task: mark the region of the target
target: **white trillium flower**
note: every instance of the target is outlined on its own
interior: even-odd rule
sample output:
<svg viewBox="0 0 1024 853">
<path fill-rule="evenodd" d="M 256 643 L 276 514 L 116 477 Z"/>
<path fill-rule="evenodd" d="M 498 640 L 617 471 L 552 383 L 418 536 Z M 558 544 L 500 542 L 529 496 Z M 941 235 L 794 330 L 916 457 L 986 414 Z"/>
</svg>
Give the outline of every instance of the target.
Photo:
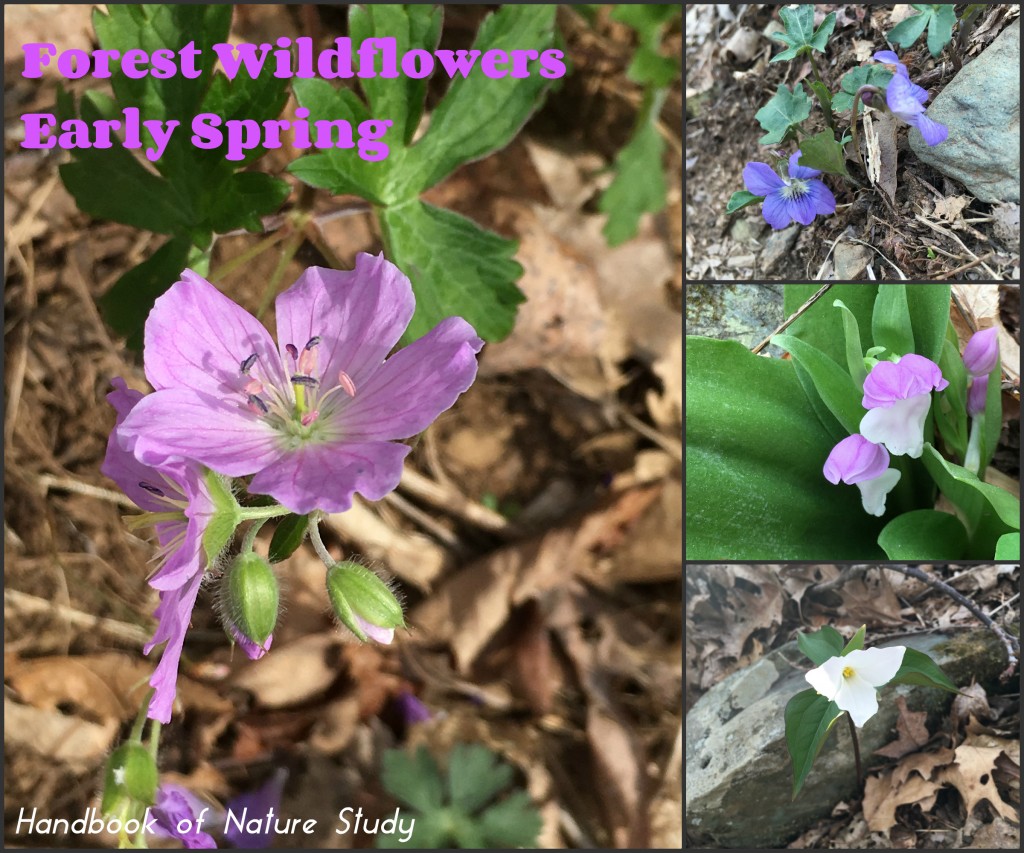
<svg viewBox="0 0 1024 853">
<path fill-rule="evenodd" d="M 856 727 L 862 727 L 878 710 L 876 689 L 890 681 L 901 667 L 906 647 L 901 646 L 852 651 L 846 655 L 831 658 L 805 675 L 806 680 L 819 694 L 836 703 L 839 709 L 849 713 Z"/>
</svg>

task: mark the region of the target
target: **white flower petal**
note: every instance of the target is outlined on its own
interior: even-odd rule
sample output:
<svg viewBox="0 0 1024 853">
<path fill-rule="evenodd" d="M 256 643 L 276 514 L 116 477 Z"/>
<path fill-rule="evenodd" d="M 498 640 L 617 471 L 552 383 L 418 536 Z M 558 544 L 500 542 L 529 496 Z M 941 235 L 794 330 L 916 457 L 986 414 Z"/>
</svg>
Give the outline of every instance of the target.
<svg viewBox="0 0 1024 853">
<path fill-rule="evenodd" d="M 860 677 L 856 672 L 848 678 L 844 678 L 834 701 L 841 710 L 848 711 L 856 727 L 862 727 L 878 710 L 876 692 L 873 686 Z"/>
<path fill-rule="evenodd" d="M 888 408 L 872 408 L 864 416 L 860 424 L 860 434 L 869 441 L 878 444 L 883 444 L 892 455 L 908 455 L 912 458 L 919 458 L 923 450 L 923 427 L 931 401 L 930 392 L 895 401 Z"/>
<path fill-rule="evenodd" d="M 823 664 L 805 674 L 805 680 L 821 695 L 832 700 L 843 683 L 842 671 L 845 665 L 842 658 L 837 656 L 829 659 Z"/>
<path fill-rule="evenodd" d="M 860 490 L 862 498 L 862 505 L 866 513 L 880 518 L 885 512 L 887 495 L 896 485 L 901 477 L 901 472 L 896 469 L 887 469 L 884 473 L 873 479 L 861 481 L 856 484 Z"/>
<path fill-rule="evenodd" d="M 889 682 L 900 668 L 902 664 L 906 648 L 902 646 L 895 646 L 886 648 L 873 648 L 851 652 L 844 658 L 849 666 L 853 669 L 857 677 L 873 687 L 879 687 Z"/>
</svg>

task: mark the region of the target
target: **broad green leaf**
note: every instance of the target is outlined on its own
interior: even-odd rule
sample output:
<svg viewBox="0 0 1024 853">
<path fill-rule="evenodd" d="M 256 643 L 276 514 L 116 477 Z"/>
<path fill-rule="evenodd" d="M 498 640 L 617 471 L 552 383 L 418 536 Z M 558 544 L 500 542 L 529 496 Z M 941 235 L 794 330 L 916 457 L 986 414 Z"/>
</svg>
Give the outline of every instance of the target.
<svg viewBox="0 0 1024 853">
<path fill-rule="evenodd" d="M 423 336 L 444 318 L 455 315 L 464 317 L 484 340 L 497 341 L 508 335 L 515 321 L 516 307 L 525 298 L 515 284 L 523 269 L 513 258 L 517 243 L 481 228 L 468 219 L 448 210 L 437 208 L 417 200 L 403 205 L 383 208 L 378 213 L 388 257 L 411 279 L 416 297 L 416 313 L 402 341 L 409 342 Z"/>
<path fill-rule="evenodd" d="M 290 514 L 279 520 L 269 547 L 269 562 L 274 563 L 280 562 L 292 555 L 302 543 L 305 536 L 309 521 L 309 515 Z"/>
<path fill-rule="evenodd" d="M 798 645 L 803 654 L 811 660 L 816 666 L 820 666 L 828 660 L 843 653 L 844 644 L 842 636 L 838 631 L 830 626 L 824 625 L 819 631 L 809 634 L 798 632 L 797 637 Z"/>
<path fill-rule="evenodd" d="M 456 76 L 441 101 L 431 114 L 429 130 L 409 151 L 409 157 L 403 166 L 405 179 L 388 201 L 393 202 L 413 198 L 416 194 L 434 185 L 463 163 L 478 159 L 507 145 L 538 106 L 553 80 L 543 74 L 538 60 L 531 60 L 529 78 L 516 78 L 510 74 L 500 78 L 487 78 L 478 62 L 466 77 Z M 483 54 L 489 51 L 522 49 L 525 44 L 541 53 L 554 45 L 556 5 L 526 5 L 506 4 L 485 19 L 472 46 Z"/>
<path fill-rule="evenodd" d="M 180 278 L 181 273 L 188 267 L 190 242 L 187 238 L 177 237 L 169 240 L 149 258 L 120 277 L 116 283 L 98 300 L 105 320 L 117 334 L 125 336 L 127 345 L 130 349 L 141 351 L 143 344 L 143 329 L 145 321 L 156 299 Z"/>
<path fill-rule="evenodd" d="M 841 310 L 842 315 L 844 335 L 846 344 L 846 354 L 848 370 L 858 389 L 863 389 L 864 382 L 867 374 L 857 318 L 840 299 L 833 300 L 833 306 Z"/>
<path fill-rule="evenodd" d="M 906 285 L 885 285 L 879 287 L 872 319 L 872 334 L 875 345 L 884 346 L 891 352 L 900 356 L 915 352 L 914 343 L 914 336 L 907 298 Z"/>
<path fill-rule="evenodd" d="M 915 649 L 907 647 L 904 654 L 902 665 L 895 675 L 887 684 L 906 684 L 937 688 L 956 693 L 960 692 L 955 685 L 929 656 Z"/>
<path fill-rule="evenodd" d="M 821 351 L 797 338 L 785 334 L 772 336 L 772 343 L 789 352 L 811 378 L 816 392 L 829 410 L 850 434 L 857 432 L 865 411 L 861 404 L 862 392 L 848 373 Z"/>
<path fill-rule="evenodd" d="M 841 655 L 845 656 L 851 652 L 863 649 L 864 641 L 866 630 L 866 625 L 862 625 L 851 639 L 842 650 Z"/>
<path fill-rule="evenodd" d="M 812 689 L 808 689 L 795 694 L 787 704 L 785 711 L 786 739 L 793 767 L 793 799 L 798 794 L 833 725 L 842 713 L 837 705 Z"/>
<path fill-rule="evenodd" d="M 938 363 L 943 376 L 950 384 L 936 395 L 933 410 L 937 427 L 945 442 L 957 457 L 963 459 L 965 454 L 968 440 L 968 420 L 966 410 L 966 393 L 968 378 L 959 349 L 956 334 L 951 323 L 948 323 L 950 337 L 943 342 L 943 351 Z"/>
<path fill-rule="evenodd" d="M 791 129 L 809 117 L 812 103 L 802 87 L 797 85 L 792 92 L 783 84 L 779 84 L 776 94 L 755 114 L 755 118 L 767 132 L 758 142 L 762 145 L 770 145 L 782 142 Z"/>
<path fill-rule="evenodd" d="M 888 523 L 879 536 L 879 544 L 890 559 L 923 560 L 953 560 L 962 558 L 967 548 L 967 533 L 959 519 L 950 514 L 930 509 L 921 509 L 899 515 Z"/>
<path fill-rule="evenodd" d="M 930 54 L 934 57 L 938 57 L 942 50 L 952 39 L 952 29 L 956 21 L 955 6 L 950 4 L 939 4 L 932 7 L 934 12 L 928 28 L 927 44 Z"/>
<path fill-rule="evenodd" d="M 949 322 L 951 285 L 946 284 L 925 284 L 919 285 L 904 286 L 913 330 L 916 353 L 937 362 L 941 353 L 944 339 Z"/>
<path fill-rule="evenodd" d="M 263 230 L 261 216 L 279 208 L 290 194 L 290 186 L 284 181 L 262 172 L 231 172 L 220 185 L 217 193 L 204 196 L 201 200 L 205 203 L 201 219 L 213 232 L 224 233 L 240 228 L 259 233 Z"/>
<path fill-rule="evenodd" d="M 986 402 L 983 416 L 980 470 L 984 472 L 995 452 L 1000 438 L 1002 426 L 1002 394 L 1001 389 L 1002 371 L 1000 358 L 988 377 L 988 383 L 986 391 Z"/>
<path fill-rule="evenodd" d="M 840 299 L 857 320 L 863 352 L 871 346 L 871 317 L 879 285 L 871 284 L 836 284 L 787 328 L 786 333 L 805 341 L 823 352 L 840 365 L 846 360 L 845 332 L 841 313 L 832 306 L 836 298 Z M 795 313 L 812 296 L 821 289 L 820 285 L 791 285 L 784 285 L 784 310 L 787 317 Z"/>
<path fill-rule="evenodd" d="M 1005 534 L 998 539 L 995 552 L 994 559 L 999 560 L 1020 560 L 1020 536 L 1019 532 Z"/>
<path fill-rule="evenodd" d="M 453 808 L 466 814 L 475 813 L 511 784 L 515 774 L 511 766 L 503 762 L 492 752 L 480 744 L 455 744 L 449 754 L 447 780 L 450 802 Z"/>
<path fill-rule="evenodd" d="M 927 27 L 928 31 L 927 43 L 929 51 L 933 57 L 938 57 L 942 50 L 952 39 L 952 28 L 956 21 L 955 6 L 950 4 L 912 4 L 921 14 L 907 18 L 895 26 L 887 35 L 887 41 L 907 49 L 914 44 Z"/>
<path fill-rule="evenodd" d="M 410 754 L 400 749 L 385 750 L 382 760 L 381 783 L 390 793 L 403 803 L 424 814 L 439 811 L 442 805 L 444 783 L 434 760 L 425 746 L 420 745 L 414 754 Z"/>
<path fill-rule="evenodd" d="M 816 31 L 813 26 L 814 16 L 814 6 L 809 3 L 794 6 L 782 7 L 779 12 L 786 29 L 786 33 L 773 33 L 772 37 L 788 45 L 787 49 L 771 59 L 771 62 L 792 59 L 802 53 L 809 53 L 813 50 L 823 52 L 836 23 L 836 16 L 833 11 L 826 16 Z"/>
<path fill-rule="evenodd" d="M 638 45 L 626 73 L 630 80 L 659 88 L 669 86 L 679 73 L 679 63 L 674 59 L 660 53 L 664 30 L 670 21 L 681 14 L 681 7 L 672 5 L 640 4 L 636 5 L 618 4 L 612 7 L 611 18 L 631 26 L 637 33 Z"/>
<path fill-rule="evenodd" d="M 826 173 L 843 176 L 847 176 L 848 172 L 845 165 L 844 146 L 835 139 L 833 132 L 828 128 L 814 135 L 801 140 L 800 146 L 801 156 L 797 164 L 819 170 Z"/>
<path fill-rule="evenodd" d="M 349 34 L 355 51 L 367 38 L 393 38 L 399 57 L 413 49 L 431 52 L 437 47 L 441 29 L 443 15 L 442 6 L 419 5 L 366 4 L 349 6 Z M 360 86 L 365 94 L 372 115 L 392 120 L 393 124 L 388 133 L 389 137 L 400 140 L 407 146 L 415 133 L 422 111 L 428 78 L 414 78 L 400 73 L 396 79 L 380 76 L 384 59 L 382 52 L 376 52 L 374 57 L 376 76 L 359 78 Z"/>
<path fill-rule="evenodd" d="M 999 536 L 1020 528 L 1020 502 L 1007 492 L 993 485 L 982 482 L 971 472 L 961 466 L 944 459 L 930 444 L 926 442 L 921 459 L 925 467 L 944 495 L 962 511 L 969 538 L 967 559 L 991 559 Z"/>
<path fill-rule="evenodd" d="M 758 196 L 745 190 L 734 192 L 730 198 L 727 204 L 726 212 L 730 214 L 738 211 L 752 204 L 763 202 L 765 196 Z"/>
<path fill-rule="evenodd" d="M 609 245 L 616 246 L 636 235 L 641 215 L 646 212 L 657 213 L 666 205 L 666 183 L 662 160 L 665 143 L 656 126 L 657 118 L 668 90 L 663 89 L 653 93 L 648 92 L 638 119 L 637 128 L 632 138 L 617 154 L 614 166 L 615 178 L 599 199 L 599 209 L 609 216 L 602 231 Z"/>
<path fill-rule="evenodd" d="M 853 105 L 853 98 L 860 87 L 864 85 L 873 85 L 884 90 L 894 74 L 881 64 L 870 64 L 856 67 L 842 77 L 839 90 L 832 98 L 832 109 L 836 112 L 842 112 L 850 110 Z M 858 112 L 863 113 L 863 107 Z"/>
<path fill-rule="evenodd" d="M 524 791 L 516 791 L 502 801 L 490 807 L 479 816 L 479 828 L 484 840 L 484 846 L 490 849 L 536 848 L 542 820 L 528 793 Z"/>
<path fill-rule="evenodd" d="M 932 16 L 930 12 L 911 16 L 906 18 L 886 34 L 886 40 L 905 49 L 912 46 L 924 31 Z"/>
<path fill-rule="evenodd" d="M 820 423 L 798 381 L 792 362 L 755 356 L 738 343 L 688 336 L 686 342 L 687 560 L 758 559 L 875 559 L 883 556 L 875 541 L 883 523 L 863 511 L 857 487 L 828 484 L 821 470 L 836 440 Z"/>
</svg>

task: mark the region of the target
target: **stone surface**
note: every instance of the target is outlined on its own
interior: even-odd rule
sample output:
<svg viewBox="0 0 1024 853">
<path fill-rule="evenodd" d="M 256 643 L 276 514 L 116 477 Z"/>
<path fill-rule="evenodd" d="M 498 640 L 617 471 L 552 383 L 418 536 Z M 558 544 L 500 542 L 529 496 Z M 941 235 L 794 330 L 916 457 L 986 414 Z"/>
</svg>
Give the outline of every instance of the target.
<svg viewBox="0 0 1024 853">
<path fill-rule="evenodd" d="M 862 245 L 854 243 L 841 243 L 836 246 L 834 254 L 835 277 L 837 281 L 854 281 L 860 279 L 865 271 L 872 257 L 872 253 L 870 249 Z"/>
<path fill-rule="evenodd" d="M 799 235 L 801 227 L 799 224 L 793 224 L 779 231 L 773 231 L 766 241 L 761 254 L 761 274 L 769 274 L 775 267 L 793 248 Z"/>
<path fill-rule="evenodd" d="M 713 686 L 691 709 L 686 719 L 686 754 L 685 817 L 687 832 L 695 845 L 730 848 L 782 847 L 815 820 L 827 816 L 839 801 L 856 794 L 856 776 L 848 723 L 840 718 L 827 739 L 796 801 L 791 801 L 793 776 L 784 730 L 784 708 L 792 696 L 808 687 L 803 674 L 812 667 L 794 641 Z M 930 654 L 956 684 L 968 684 L 973 673 L 980 683 L 993 682 L 1005 665 L 1000 644 L 990 631 L 916 635 L 878 645 L 906 645 Z M 886 761 L 870 753 L 895 738 L 896 695 L 904 695 L 911 710 L 928 710 L 932 726 L 951 704 L 954 695 L 938 689 L 901 685 L 881 690 L 878 713 L 859 731 L 862 757 L 866 767 Z"/>
<path fill-rule="evenodd" d="M 783 290 L 781 285 L 761 284 L 689 284 L 687 288 L 686 311 L 686 334 L 738 341 L 751 349 L 783 322 Z"/>
<path fill-rule="evenodd" d="M 950 128 L 947 141 L 930 148 L 915 127 L 909 133 L 910 146 L 918 157 L 944 174 L 961 182 L 979 199 L 987 202 L 1020 201 L 1020 52 L 1018 19 L 1009 27 L 978 57 L 965 66 L 927 108 L 928 116 Z"/>
</svg>

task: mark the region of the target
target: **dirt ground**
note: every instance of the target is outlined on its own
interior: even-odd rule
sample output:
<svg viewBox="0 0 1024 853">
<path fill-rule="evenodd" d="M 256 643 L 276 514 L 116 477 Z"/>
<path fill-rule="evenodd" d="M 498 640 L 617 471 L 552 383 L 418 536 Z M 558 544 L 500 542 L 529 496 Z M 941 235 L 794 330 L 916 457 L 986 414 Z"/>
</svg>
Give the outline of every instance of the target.
<svg viewBox="0 0 1024 853">
<path fill-rule="evenodd" d="M 269 654 L 256 664 L 232 652 L 204 588 L 194 614 L 179 678 L 179 706 L 161 741 L 160 773 L 220 802 L 257 786 L 280 767 L 289 771 L 281 814 L 320 818 L 324 832 L 287 841 L 305 846 L 372 846 L 372 837 L 333 835 L 333 818 L 345 804 L 388 816 L 396 805 L 379 780 L 381 755 L 387 749 L 424 743 L 442 762 L 455 741 L 483 743 L 511 764 L 542 815 L 541 846 L 680 846 L 682 777 L 681 196 L 675 190 L 666 213 L 645 219 L 640 236 L 612 251 L 602 241 L 596 203 L 611 157 L 628 136 L 641 93 L 624 75 L 631 51 L 629 31 L 600 14 L 595 28 L 565 8 L 562 27 L 575 71 L 507 149 L 459 171 L 427 196 L 520 241 L 527 301 L 511 338 L 484 349 L 477 384 L 417 440 L 397 493 L 328 519 L 324 537 L 334 554 L 361 554 L 395 577 L 405 597 L 411 630 L 386 649 L 346 642 L 329 617 L 321 564 L 305 546 L 278 567 L 287 606 Z M 124 272 L 151 254 L 161 238 L 81 214 L 58 179 L 59 157 L 21 150 L 12 135 L 5 139 L 5 825 L 8 844 L 117 846 L 114 836 L 50 837 L 14 833 L 20 808 L 45 807 L 51 817 L 75 818 L 98 803 L 102 764 L 130 728 L 154 662 L 140 653 L 152 630 L 156 593 L 145 583 L 154 544 L 130 532 L 121 518 L 136 510 L 99 471 L 114 416 L 104 398 L 115 375 L 147 391 L 141 360 L 105 325 L 96 301 Z M 370 213 L 325 194 L 316 202 L 321 242 L 303 244 L 282 279 L 286 286 L 307 266 L 382 250 Z M 241 40 L 301 33 L 299 14 L 273 6 L 239 8 L 234 25 Z M 271 251 L 219 283 L 232 298 L 253 311 L 278 259 Z M 33 85 L 8 69 L 5 105 L 9 128 L 21 113 L 53 103 L 53 79 Z M 681 84 L 675 84 L 662 118 L 669 135 L 668 186 L 681 185 Z M 48 39 L 88 45 L 88 9 L 65 7 Z M 449 7 L 445 38 L 470 40 L 483 7 Z M 259 242 L 260 235 L 234 233 L 218 240 L 212 270 Z M 7 16 L 6 41 L 30 41 L 39 22 Z M 424 702 L 432 718 L 412 724 L 401 711 L 408 693 Z M 283 148 L 260 165 L 282 176 L 289 153 Z M 324 34 L 337 24 L 335 11 L 323 11 Z M 260 549 L 268 545 L 272 524 L 260 533 Z"/>
<path fill-rule="evenodd" d="M 837 201 L 837 214 L 817 218 L 810 226 L 772 233 L 756 204 L 731 215 L 724 213 L 731 193 L 744 189 L 742 170 L 749 161 L 767 162 L 769 149 L 757 143 L 764 132 L 754 116 L 784 82 L 790 89 L 804 80 L 813 80 L 809 61 L 769 62 L 785 45 L 761 35 L 773 21 L 779 23 L 777 5 L 690 4 L 686 13 L 686 276 L 688 280 L 849 280 L 843 270 L 857 280 L 1019 281 L 1019 205 L 992 205 L 972 198 L 966 189 L 918 160 L 908 146 L 905 127 L 898 132 L 898 184 L 893 202 L 870 185 L 860 188 L 835 176 L 824 176 Z M 893 5 L 815 4 L 815 25 L 830 11 L 838 15 L 825 55 L 816 54 L 823 81 L 832 93 L 837 92 L 843 75 L 886 46 L 884 34 L 892 28 Z M 922 38 L 900 56 L 913 70 L 913 79 L 930 92 L 930 102 L 958 72 L 947 51 L 933 60 Z M 979 55 L 1020 14 L 1018 5 L 986 5 L 970 37 L 965 62 Z M 816 103 L 804 128 L 811 134 L 826 128 Z"/>
</svg>

